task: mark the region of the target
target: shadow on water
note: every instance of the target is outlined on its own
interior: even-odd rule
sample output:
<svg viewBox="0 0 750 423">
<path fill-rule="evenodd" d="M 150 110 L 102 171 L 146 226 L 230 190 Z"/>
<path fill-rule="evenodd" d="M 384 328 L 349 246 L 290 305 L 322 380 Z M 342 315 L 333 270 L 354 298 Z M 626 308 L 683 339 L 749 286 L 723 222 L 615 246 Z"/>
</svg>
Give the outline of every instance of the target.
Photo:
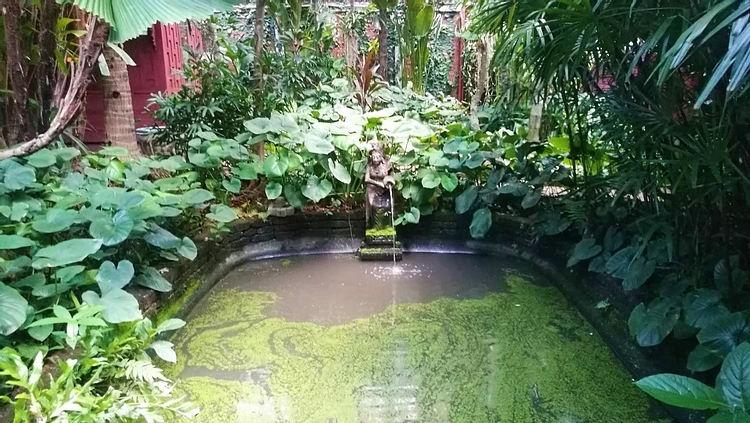
<svg viewBox="0 0 750 423">
<path fill-rule="evenodd" d="M 563 297 L 531 268 L 516 261 L 475 255 L 447 254 L 409 254 L 395 270 L 390 263 L 361 262 L 351 255 L 306 256 L 253 262 L 240 267 L 216 285 L 191 313 L 187 324 L 174 339 L 181 361 L 169 371 L 180 379 L 180 389 L 204 409 L 195 422 L 383 423 L 430 422 L 474 423 L 507 422 L 667 422 L 638 389 L 593 329 Z"/>
</svg>

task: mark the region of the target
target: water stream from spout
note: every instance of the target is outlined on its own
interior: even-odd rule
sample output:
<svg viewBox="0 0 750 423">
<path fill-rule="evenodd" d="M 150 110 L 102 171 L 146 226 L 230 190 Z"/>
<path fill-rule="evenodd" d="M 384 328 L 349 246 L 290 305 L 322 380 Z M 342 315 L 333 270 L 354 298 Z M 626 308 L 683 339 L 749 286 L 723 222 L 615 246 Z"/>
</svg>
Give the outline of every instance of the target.
<svg viewBox="0 0 750 423">
<path fill-rule="evenodd" d="M 397 270 L 396 263 L 396 239 L 395 232 L 396 234 L 395 227 L 395 212 L 393 192 L 393 185 L 389 185 L 389 189 L 391 212 L 392 234 L 392 245 L 393 263 L 392 270 L 394 275 L 397 273 L 396 268 Z"/>
<path fill-rule="evenodd" d="M 391 273 L 392 295 L 392 326 L 395 326 L 395 320 L 397 292 L 397 279 L 398 269 L 396 265 L 396 246 L 395 227 L 395 223 L 393 191 L 393 185 L 388 185 L 389 190 L 391 211 L 392 235 L 392 249 L 393 259 Z"/>
</svg>

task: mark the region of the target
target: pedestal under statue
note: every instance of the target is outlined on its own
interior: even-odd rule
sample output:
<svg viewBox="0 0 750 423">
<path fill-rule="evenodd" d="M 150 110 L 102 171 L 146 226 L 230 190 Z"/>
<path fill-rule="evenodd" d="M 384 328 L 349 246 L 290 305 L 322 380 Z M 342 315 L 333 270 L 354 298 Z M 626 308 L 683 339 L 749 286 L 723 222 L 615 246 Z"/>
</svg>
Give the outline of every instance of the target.
<svg viewBox="0 0 750 423">
<path fill-rule="evenodd" d="M 366 217 L 366 228 L 365 240 L 359 251 L 360 260 L 401 260 L 402 256 L 401 244 L 396 239 L 396 232 L 392 222 L 394 217 L 393 190 L 395 179 L 393 169 L 389 159 L 384 153 L 380 144 L 375 144 L 370 152 L 368 163 L 365 172 L 366 193 L 365 197 Z"/>
</svg>

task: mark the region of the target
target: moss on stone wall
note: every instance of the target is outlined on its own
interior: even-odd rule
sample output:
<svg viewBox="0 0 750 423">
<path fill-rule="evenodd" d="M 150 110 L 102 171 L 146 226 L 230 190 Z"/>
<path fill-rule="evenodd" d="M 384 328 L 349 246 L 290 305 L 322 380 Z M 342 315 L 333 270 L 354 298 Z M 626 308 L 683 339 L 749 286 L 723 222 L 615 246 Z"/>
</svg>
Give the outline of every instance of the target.
<svg viewBox="0 0 750 423">
<path fill-rule="evenodd" d="M 203 280 L 199 278 L 195 278 L 188 281 L 186 286 L 182 293 L 172 298 L 159 307 L 154 317 L 155 325 L 157 326 L 167 320 L 175 316 L 180 310 L 184 308 L 188 301 L 190 301 L 193 295 L 202 284 Z"/>
<path fill-rule="evenodd" d="M 374 316 L 331 327 L 264 317 L 264 308 L 278 299 L 274 293 L 231 291 L 213 293 L 204 311 L 195 316 L 175 339 L 181 365 L 172 369 L 172 373 L 186 375 L 181 388 L 205 409 L 194 423 L 261 421 L 322 422 L 332 418 L 341 423 L 364 421 L 377 417 L 396 422 L 410 416 L 418 421 L 450 421 L 454 423 L 595 421 L 600 422 L 653 422 L 647 397 L 631 384 L 631 379 L 596 333 L 554 288 L 536 286 L 515 275 L 505 277 L 510 290 L 475 300 L 440 299 L 429 303 L 395 305 Z M 259 370 L 268 377 L 261 383 L 246 377 L 243 383 L 188 375 L 207 371 L 249 374 Z M 241 416 L 242 407 L 262 412 L 253 421 Z"/>
</svg>

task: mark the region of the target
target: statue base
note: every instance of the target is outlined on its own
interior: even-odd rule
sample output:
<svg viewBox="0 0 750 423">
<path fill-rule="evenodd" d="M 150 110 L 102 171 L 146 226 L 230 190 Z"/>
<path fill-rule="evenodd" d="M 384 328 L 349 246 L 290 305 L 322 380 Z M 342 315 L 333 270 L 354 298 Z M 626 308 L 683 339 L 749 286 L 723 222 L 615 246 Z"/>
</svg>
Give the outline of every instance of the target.
<svg viewBox="0 0 750 423">
<path fill-rule="evenodd" d="M 366 231 L 365 238 L 359 249 L 358 253 L 360 260 L 365 261 L 393 261 L 391 260 L 401 261 L 403 257 L 403 251 L 400 242 L 396 240 L 396 231 L 391 227 L 383 229 L 369 229 Z"/>
</svg>

